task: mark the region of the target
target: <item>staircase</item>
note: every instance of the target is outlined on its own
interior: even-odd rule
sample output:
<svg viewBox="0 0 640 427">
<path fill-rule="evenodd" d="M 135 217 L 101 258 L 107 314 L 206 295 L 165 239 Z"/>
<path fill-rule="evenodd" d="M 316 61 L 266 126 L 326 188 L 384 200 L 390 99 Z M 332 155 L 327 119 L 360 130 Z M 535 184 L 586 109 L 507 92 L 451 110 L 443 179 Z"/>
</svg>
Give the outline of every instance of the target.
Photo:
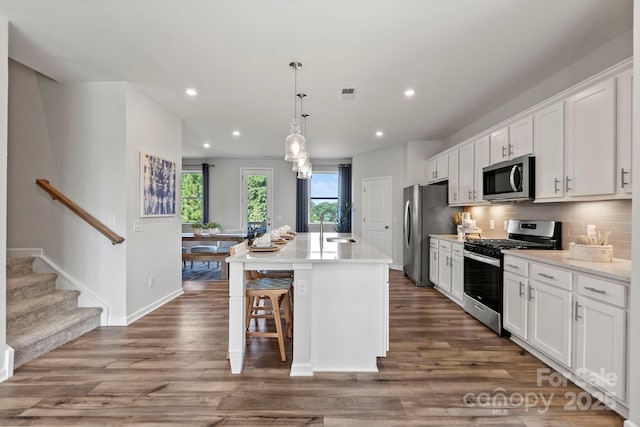
<svg viewBox="0 0 640 427">
<path fill-rule="evenodd" d="M 6 302 L 7 318 L 7 342 L 14 350 L 14 369 L 99 326 L 102 308 L 78 308 L 77 302 L 80 292 L 71 290 L 55 290 L 56 273 L 33 273 L 33 257 L 7 257 L 7 298 Z"/>
</svg>

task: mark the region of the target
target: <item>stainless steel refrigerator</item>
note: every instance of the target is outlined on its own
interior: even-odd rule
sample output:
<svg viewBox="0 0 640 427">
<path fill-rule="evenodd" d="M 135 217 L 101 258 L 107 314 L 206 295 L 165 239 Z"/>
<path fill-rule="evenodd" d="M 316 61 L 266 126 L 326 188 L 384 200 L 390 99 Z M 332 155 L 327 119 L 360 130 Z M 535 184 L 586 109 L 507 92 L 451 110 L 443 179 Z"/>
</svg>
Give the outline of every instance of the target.
<svg viewBox="0 0 640 427">
<path fill-rule="evenodd" d="M 461 212 L 462 208 L 448 206 L 448 182 L 424 186 L 416 185 L 404 188 L 403 258 L 403 269 L 405 274 L 419 286 L 430 286 L 434 285 L 429 281 L 429 234 L 456 234 L 456 227 L 451 220 L 451 216 L 456 212 Z"/>
</svg>

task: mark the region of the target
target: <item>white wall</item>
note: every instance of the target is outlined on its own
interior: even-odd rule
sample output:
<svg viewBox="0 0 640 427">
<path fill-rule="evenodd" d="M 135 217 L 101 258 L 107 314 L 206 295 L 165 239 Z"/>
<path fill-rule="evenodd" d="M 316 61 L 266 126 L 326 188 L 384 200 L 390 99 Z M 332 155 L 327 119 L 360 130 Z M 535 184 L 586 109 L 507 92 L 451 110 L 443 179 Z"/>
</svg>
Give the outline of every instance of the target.
<svg viewBox="0 0 640 427">
<path fill-rule="evenodd" d="M 273 220 L 272 224 L 276 227 L 287 224 L 295 228 L 296 202 L 296 174 L 291 171 L 292 164 L 283 160 L 269 159 L 232 159 L 228 158 L 220 159 L 213 158 L 205 161 L 184 160 L 183 164 L 185 168 L 189 165 L 207 163 L 214 165 L 210 170 L 210 222 L 214 221 L 220 223 L 223 230 L 237 230 L 242 228 L 241 198 L 242 194 L 241 173 L 241 168 L 262 168 L 273 169 L 274 182 L 273 187 L 274 200 L 273 205 Z"/>
<path fill-rule="evenodd" d="M 8 21 L 0 17 L 0 139 L 0 272 L 6 271 L 6 246 L 7 238 L 5 225 L 7 217 L 7 132 L 8 68 Z M 6 379 L 10 373 L 11 367 L 9 366 L 12 361 L 12 357 L 6 343 L 6 298 L 0 298 L 0 381 Z M 0 295 L 6 296 L 6 274 L 0 274 Z"/>
<path fill-rule="evenodd" d="M 166 300 L 182 293 L 181 280 L 181 234 L 179 204 L 177 200 L 176 216 L 155 218 L 140 218 L 139 163 L 139 152 L 146 152 L 176 163 L 178 184 L 181 170 L 182 130 L 181 120 L 174 114 L 165 109 L 135 87 L 128 85 L 126 92 L 126 178 L 126 227 L 129 231 L 127 235 L 126 278 L 126 292 L 127 324 Z M 143 232 L 133 232 L 133 222 L 140 219 L 143 224 Z M 149 277 L 153 277 L 154 286 L 149 288 Z"/>
<path fill-rule="evenodd" d="M 42 248 L 47 256 L 72 277 L 106 302 L 110 308 L 110 324 L 123 324 L 126 315 L 125 284 L 126 243 L 114 246 L 102 235 L 50 197 L 35 185 L 36 178 L 44 178 L 90 213 L 106 224 L 111 215 L 116 223 L 110 228 L 126 238 L 126 168 L 124 163 L 125 153 L 125 83 L 93 83 L 59 84 L 16 62 L 9 61 L 9 139 L 7 245 L 11 248 Z"/>
<path fill-rule="evenodd" d="M 448 146 L 454 145 L 558 93 L 615 64 L 633 55 L 633 31 L 629 30 L 598 49 L 588 54 L 564 69 L 537 84 L 490 113 L 469 124 L 462 124 L 462 128 L 450 136 L 446 140 Z"/>
<path fill-rule="evenodd" d="M 632 269 L 630 293 L 630 306 L 632 310 L 628 324 L 629 330 L 630 349 L 629 353 L 630 379 L 629 387 L 630 391 L 629 401 L 630 405 L 630 414 L 629 418 L 636 426 L 640 426 L 640 363 L 637 362 L 640 358 L 640 319 L 640 264 L 637 250 L 636 255 L 632 261 Z M 636 226 L 640 223 L 640 197 L 634 197 L 632 201 L 632 223 L 636 225 L 632 227 L 632 247 L 637 249 L 640 245 L 640 227 Z M 634 0 L 634 58 L 640 58 L 640 0 Z M 633 117 L 633 147 L 640 147 L 640 116 L 636 113 Z M 633 103 L 633 111 L 640 112 L 640 85 L 634 84 Z M 640 170 L 640 150 L 633 149 L 633 167 L 635 171 Z M 640 189 L 640 174 L 634 173 L 632 179 L 634 188 Z M 634 82 L 640 81 L 640 67 L 634 66 Z"/>
<path fill-rule="evenodd" d="M 426 184 L 426 159 L 427 159 L 444 150 L 446 145 L 444 141 L 410 141 L 406 143 L 405 156 L 405 160 L 406 170 L 404 183 L 404 187 L 416 184 L 422 185 Z"/>
</svg>

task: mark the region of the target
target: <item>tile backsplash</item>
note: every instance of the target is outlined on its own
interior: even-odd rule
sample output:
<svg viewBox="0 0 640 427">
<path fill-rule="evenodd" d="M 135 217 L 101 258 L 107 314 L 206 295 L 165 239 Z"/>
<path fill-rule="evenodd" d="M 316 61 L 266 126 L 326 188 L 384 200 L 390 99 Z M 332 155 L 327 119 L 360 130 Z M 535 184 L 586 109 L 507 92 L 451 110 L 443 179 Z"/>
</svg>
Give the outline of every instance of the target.
<svg viewBox="0 0 640 427">
<path fill-rule="evenodd" d="M 503 238 L 508 235 L 504 229 L 504 221 L 510 219 L 558 220 L 562 222 L 562 248 L 568 250 L 570 243 L 575 241 L 576 236 L 586 234 L 587 224 L 595 224 L 598 230 L 604 233 L 613 228 L 609 241 L 614 248 L 614 258 L 631 259 L 631 200 L 614 200 L 612 201 L 580 202 L 540 203 L 527 202 L 496 204 L 485 206 L 470 207 L 466 209 L 476 221 L 478 227 L 482 229 L 482 237 Z M 490 220 L 494 220 L 495 229 L 490 230 Z"/>
</svg>

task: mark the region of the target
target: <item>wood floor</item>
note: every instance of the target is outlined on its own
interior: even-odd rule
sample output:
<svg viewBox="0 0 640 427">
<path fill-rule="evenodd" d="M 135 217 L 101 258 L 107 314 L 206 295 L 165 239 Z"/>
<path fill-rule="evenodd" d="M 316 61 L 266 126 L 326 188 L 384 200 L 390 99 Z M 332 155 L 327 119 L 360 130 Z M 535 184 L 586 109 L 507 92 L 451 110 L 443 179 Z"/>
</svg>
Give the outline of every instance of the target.
<svg viewBox="0 0 640 427">
<path fill-rule="evenodd" d="M 416 287 L 399 272 L 392 271 L 390 293 L 390 350 L 388 357 L 379 359 L 379 373 L 323 373 L 312 378 L 288 377 L 292 349 L 289 343 L 287 364 L 279 361 L 277 340 L 253 338 L 248 345 L 244 372 L 240 375 L 231 375 L 227 358 L 227 282 L 204 283 L 184 282 L 186 294 L 127 327 L 102 327 L 18 369 L 14 376 L 0 385 L 0 425 L 90 426 L 95 425 L 171 425 L 192 426 L 230 425 L 433 426 L 622 426 L 623 418 L 601 407 L 595 410 L 579 410 L 570 398 L 583 392 L 571 384 L 553 388 L 545 380 L 539 387 L 536 383 L 536 370 L 546 367 L 507 339 L 499 338 L 433 289 Z M 540 396 L 550 405 L 546 410 Z"/>
</svg>

